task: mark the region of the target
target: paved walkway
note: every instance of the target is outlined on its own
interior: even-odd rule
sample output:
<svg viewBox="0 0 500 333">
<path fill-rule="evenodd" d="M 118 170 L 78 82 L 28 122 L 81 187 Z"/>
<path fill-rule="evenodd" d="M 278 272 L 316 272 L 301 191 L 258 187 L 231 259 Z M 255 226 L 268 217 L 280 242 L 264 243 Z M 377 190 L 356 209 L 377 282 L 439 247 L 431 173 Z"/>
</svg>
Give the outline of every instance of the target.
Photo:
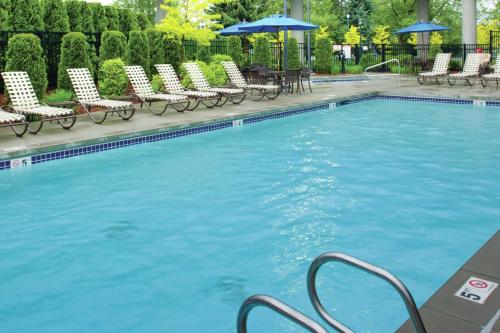
<svg viewBox="0 0 500 333">
<path fill-rule="evenodd" d="M 123 121 L 116 117 L 109 117 L 103 125 L 95 125 L 86 114 L 79 116 L 76 125 L 69 131 L 62 130 L 57 124 L 47 123 L 38 135 L 26 135 L 22 138 L 15 137 L 9 128 L 0 128 L 0 160 L 31 154 L 35 151 L 39 152 L 52 150 L 73 145 L 81 145 L 87 143 L 109 140 L 110 137 L 117 139 L 131 136 L 136 132 L 155 132 L 225 119 L 277 109 L 295 106 L 330 99 L 355 96 L 367 93 L 394 93 L 406 95 L 439 95 L 448 97 L 479 98 L 500 100 L 500 90 L 492 86 L 485 89 L 478 85 L 471 88 L 463 86 L 451 87 L 447 85 L 439 86 L 435 85 L 419 86 L 414 78 L 404 78 L 399 81 L 393 78 L 388 79 L 375 79 L 364 82 L 329 83 L 313 86 L 313 93 L 307 92 L 300 94 L 285 94 L 274 100 L 265 100 L 258 102 L 246 101 L 239 105 L 226 105 L 221 108 L 208 109 L 200 106 L 196 111 L 180 113 L 170 110 L 162 116 L 156 116 L 150 113 L 147 109 L 139 110 L 130 121 Z M 161 102 L 155 107 L 162 108 Z"/>
</svg>

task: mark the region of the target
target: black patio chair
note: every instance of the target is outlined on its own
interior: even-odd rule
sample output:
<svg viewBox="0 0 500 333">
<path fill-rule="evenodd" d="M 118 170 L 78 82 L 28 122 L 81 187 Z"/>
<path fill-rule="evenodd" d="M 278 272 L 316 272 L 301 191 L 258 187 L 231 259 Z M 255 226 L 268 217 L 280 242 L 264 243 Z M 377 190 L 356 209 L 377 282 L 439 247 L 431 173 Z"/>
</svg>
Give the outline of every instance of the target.
<svg viewBox="0 0 500 333">
<path fill-rule="evenodd" d="M 307 81 L 310 92 L 312 92 L 311 81 L 311 76 L 312 72 L 311 68 L 306 67 L 301 70 L 300 80 L 301 88 L 302 86 L 302 91 L 305 92 L 304 85 L 304 81 Z"/>
<path fill-rule="evenodd" d="M 301 69 L 293 70 L 289 69 L 285 71 L 284 84 L 283 82 L 284 90 L 285 88 L 288 92 L 293 93 L 295 84 L 297 86 L 296 90 L 297 94 L 299 92 L 300 84 L 301 73 Z"/>
</svg>

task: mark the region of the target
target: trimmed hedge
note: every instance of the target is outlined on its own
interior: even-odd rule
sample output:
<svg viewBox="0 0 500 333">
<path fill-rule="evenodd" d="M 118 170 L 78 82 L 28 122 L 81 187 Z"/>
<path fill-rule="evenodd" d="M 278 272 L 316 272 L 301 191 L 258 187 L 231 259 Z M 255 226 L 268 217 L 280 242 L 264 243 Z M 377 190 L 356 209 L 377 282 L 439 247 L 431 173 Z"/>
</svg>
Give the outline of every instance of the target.
<svg viewBox="0 0 500 333">
<path fill-rule="evenodd" d="M 105 96 L 122 96 L 127 88 L 128 82 L 128 78 L 126 74 L 124 69 L 125 65 L 122 59 L 117 58 L 115 59 L 109 59 L 103 62 L 99 74 L 100 79 L 99 84 L 99 89 L 101 94 Z"/>
<path fill-rule="evenodd" d="M 325 37 L 321 37 L 316 40 L 315 51 L 315 71 L 319 73 L 329 73 L 331 69 L 332 65 L 333 58 L 332 53 L 332 43 L 330 39 Z"/>
<path fill-rule="evenodd" d="M 42 12 L 39 0 L 11 0 L 11 11 L 10 16 L 11 28 L 15 31 L 44 31 L 44 23 L 42 17 Z"/>
<path fill-rule="evenodd" d="M 41 99 L 46 91 L 48 83 L 45 59 L 40 40 L 35 34 L 17 34 L 10 39 L 8 43 L 7 54 L 6 52 L 7 59 L 5 67 L 5 71 L 23 71 L 27 72 L 29 76 L 37 97 Z"/>
<path fill-rule="evenodd" d="M 272 66 L 272 59 L 271 46 L 269 41 L 267 37 L 261 36 L 256 39 L 254 47 L 254 58 L 253 63 L 264 65 L 271 69 Z"/>
<path fill-rule="evenodd" d="M 169 38 L 165 36 L 164 41 L 165 59 L 165 63 L 171 64 L 176 71 L 178 72 L 180 68 L 181 62 L 183 58 L 183 50 L 182 43 L 180 40 Z"/>
<path fill-rule="evenodd" d="M 80 27 L 82 32 L 91 33 L 95 31 L 94 26 L 93 12 L 91 7 L 87 2 L 83 2 L 81 5 L 81 10 L 79 20 L 80 18 Z"/>
<path fill-rule="evenodd" d="M 104 6 L 104 9 L 107 20 L 107 30 L 114 30 L 116 31 L 120 29 L 120 24 L 119 13 L 117 9 L 112 6 Z"/>
<path fill-rule="evenodd" d="M 119 58 L 124 60 L 126 56 L 127 44 L 127 39 L 125 35 L 119 31 L 115 31 L 109 30 L 102 33 L 101 37 L 100 58 L 100 64 L 106 60 Z"/>
<path fill-rule="evenodd" d="M 138 13 L 136 16 L 137 21 L 138 25 L 141 30 L 145 30 L 153 26 L 153 25 L 150 19 L 147 14 L 143 13 Z"/>
<path fill-rule="evenodd" d="M 129 36 L 127 52 L 127 63 L 130 65 L 138 65 L 142 66 L 148 77 L 150 76 L 149 49 L 149 45 L 146 33 L 142 31 L 130 31 Z"/>
<path fill-rule="evenodd" d="M 244 60 L 241 37 L 237 36 L 230 36 L 228 39 L 227 43 L 228 51 L 227 49 L 228 54 L 233 60 L 240 68 L 244 66 Z"/>
<path fill-rule="evenodd" d="M 11 4 L 10 0 L 0 0 L 0 27 L 5 30 L 10 30 L 11 28 L 10 16 L 11 14 Z"/>
<path fill-rule="evenodd" d="M 214 62 L 207 63 L 200 61 L 196 61 L 207 80 L 211 86 L 223 86 L 227 83 L 228 77 L 221 63 Z M 182 83 L 184 87 L 189 88 L 193 88 L 192 83 L 183 65 L 181 71 Z M 229 57 L 224 59 L 220 58 L 222 62 L 224 60 L 229 60 L 232 58 Z"/>
<path fill-rule="evenodd" d="M 120 31 L 126 34 L 127 34 L 131 31 L 138 30 L 140 30 L 140 26 L 138 25 L 137 18 L 135 13 L 128 9 L 119 9 L 119 22 Z"/>
<path fill-rule="evenodd" d="M 58 70 L 58 78 L 57 85 L 59 89 L 71 89 L 72 86 L 67 71 L 68 68 L 88 68 L 93 73 L 93 67 L 89 53 L 89 46 L 85 35 L 80 32 L 72 32 L 65 35 L 62 40 L 60 55 L 60 60 Z"/>
<path fill-rule="evenodd" d="M 288 69 L 294 70 L 299 69 L 301 68 L 301 64 L 300 60 L 298 42 L 296 38 L 292 37 L 290 37 L 288 43 L 288 63 L 287 65 Z"/>
<path fill-rule="evenodd" d="M 95 32 L 102 32 L 108 30 L 108 18 L 107 18 L 105 10 L 101 3 L 88 3 L 88 5 L 91 9 L 92 11 L 93 23 L 93 27 Z"/>
<path fill-rule="evenodd" d="M 70 27 L 69 20 L 64 2 L 61 0 L 46 0 L 45 4 L 44 13 L 45 30 L 52 32 L 70 32 Z"/>
<path fill-rule="evenodd" d="M 198 45 L 197 47 L 196 60 L 198 60 L 206 63 L 210 62 L 211 58 L 211 53 L 210 46 L 202 45 Z"/>
<path fill-rule="evenodd" d="M 150 28 L 145 31 L 148 40 L 149 46 L 149 55 L 150 73 L 153 74 L 157 73 L 155 66 L 157 64 L 165 64 L 165 53 L 163 37 L 163 33 L 159 31 L 154 28 Z"/>
<path fill-rule="evenodd" d="M 83 9 L 83 2 L 80 0 L 66 0 L 65 3 L 68 19 L 69 17 L 70 31 L 82 31 L 82 27 L 81 20 L 80 16 Z"/>
</svg>

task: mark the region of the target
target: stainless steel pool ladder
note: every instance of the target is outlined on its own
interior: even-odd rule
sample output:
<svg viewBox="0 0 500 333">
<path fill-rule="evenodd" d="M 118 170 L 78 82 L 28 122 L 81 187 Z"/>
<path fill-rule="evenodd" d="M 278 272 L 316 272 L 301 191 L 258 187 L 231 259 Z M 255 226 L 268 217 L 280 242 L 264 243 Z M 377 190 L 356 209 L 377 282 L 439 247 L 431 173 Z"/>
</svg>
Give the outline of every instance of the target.
<svg viewBox="0 0 500 333">
<path fill-rule="evenodd" d="M 247 333 L 247 321 L 250 311 L 257 306 L 263 306 L 269 308 L 294 322 L 313 333 L 328 333 L 326 329 L 325 329 L 318 323 L 297 310 L 286 304 L 270 296 L 264 295 L 254 295 L 245 300 L 240 308 L 237 319 L 237 333 Z"/>
<path fill-rule="evenodd" d="M 318 270 L 326 263 L 331 262 L 341 262 L 364 271 L 386 281 L 399 293 L 405 304 L 416 333 L 426 333 L 426 330 L 414 300 L 411 294 L 403 283 L 391 273 L 381 268 L 353 257 L 342 253 L 330 252 L 321 255 L 314 260 L 310 266 L 307 277 L 307 285 L 309 297 L 313 306 L 318 313 L 330 326 L 343 333 L 354 333 L 354 331 L 332 317 L 326 310 L 319 299 L 316 287 L 316 279 Z"/>
</svg>

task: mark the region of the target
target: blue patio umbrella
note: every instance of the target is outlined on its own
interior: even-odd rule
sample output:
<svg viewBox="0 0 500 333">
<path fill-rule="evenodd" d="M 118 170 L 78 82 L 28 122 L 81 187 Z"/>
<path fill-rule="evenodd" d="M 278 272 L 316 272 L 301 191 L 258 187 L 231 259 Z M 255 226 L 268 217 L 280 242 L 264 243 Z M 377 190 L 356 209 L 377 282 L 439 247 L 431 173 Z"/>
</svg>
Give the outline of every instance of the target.
<svg viewBox="0 0 500 333">
<path fill-rule="evenodd" d="M 427 22 L 421 22 L 417 23 L 401 29 L 395 32 L 395 34 L 412 33 L 422 33 L 426 32 L 439 31 L 450 30 L 450 28 L 443 26 L 442 26 Z"/>
<path fill-rule="evenodd" d="M 272 33 L 276 33 L 278 36 L 278 44 L 279 42 L 279 37 L 278 33 L 285 30 L 304 31 L 318 29 L 319 26 L 295 19 L 282 14 L 275 14 L 277 15 L 272 15 L 254 22 L 246 24 L 244 26 L 237 28 L 241 31 L 244 31 L 248 33 L 263 33 L 267 32 Z M 285 52 L 285 68 L 287 63 L 287 53 Z M 279 48 L 280 58 L 281 59 L 281 48 Z M 287 46 L 285 42 L 285 50 Z"/>
<path fill-rule="evenodd" d="M 238 29 L 241 27 L 243 27 L 249 24 L 248 22 L 240 22 L 240 23 L 230 26 L 218 31 L 221 35 L 235 35 L 246 34 L 249 33 Z"/>
</svg>

